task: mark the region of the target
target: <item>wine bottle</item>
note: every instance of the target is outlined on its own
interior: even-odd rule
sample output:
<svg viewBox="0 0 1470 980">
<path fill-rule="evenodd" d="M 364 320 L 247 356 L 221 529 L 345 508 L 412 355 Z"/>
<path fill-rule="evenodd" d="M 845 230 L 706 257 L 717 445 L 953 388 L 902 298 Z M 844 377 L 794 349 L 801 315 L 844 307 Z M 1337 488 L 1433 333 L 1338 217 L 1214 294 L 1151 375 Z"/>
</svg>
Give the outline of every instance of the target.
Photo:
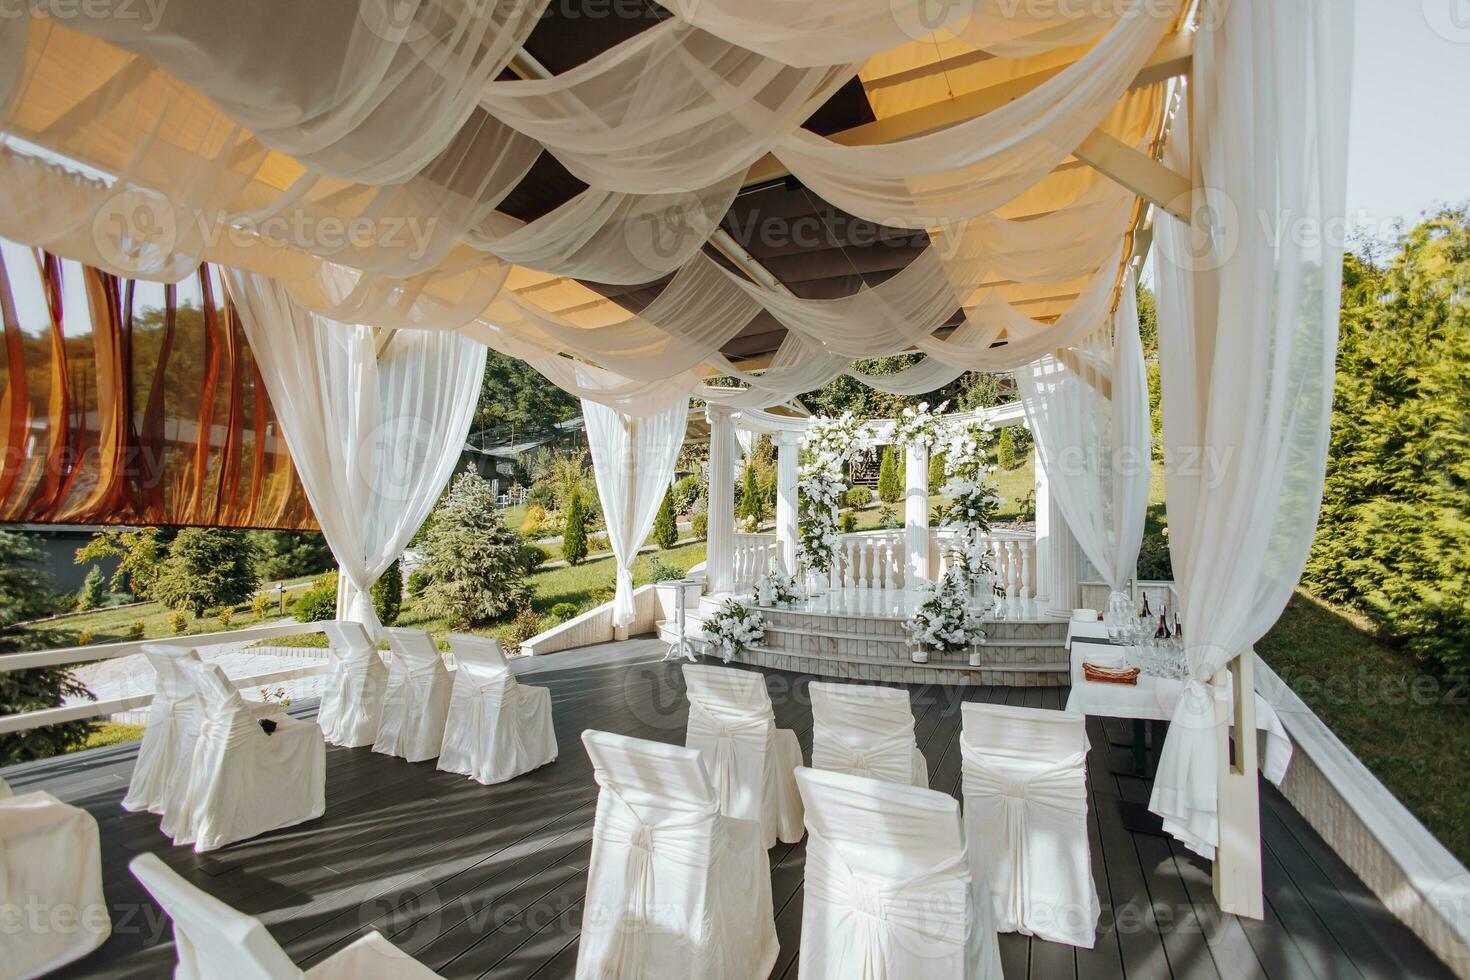
<svg viewBox="0 0 1470 980">
<path fill-rule="evenodd" d="M 1143 595 L 1143 603 L 1140 617 L 1151 620 L 1152 616 L 1149 606 L 1148 598 L 1146 592 Z"/>
<path fill-rule="evenodd" d="M 1165 612 L 1160 614 L 1159 622 L 1154 635 L 1156 639 L 1166 639 L 1170 637 L 1170 633 L 1167 624 Z"/>
</svg>

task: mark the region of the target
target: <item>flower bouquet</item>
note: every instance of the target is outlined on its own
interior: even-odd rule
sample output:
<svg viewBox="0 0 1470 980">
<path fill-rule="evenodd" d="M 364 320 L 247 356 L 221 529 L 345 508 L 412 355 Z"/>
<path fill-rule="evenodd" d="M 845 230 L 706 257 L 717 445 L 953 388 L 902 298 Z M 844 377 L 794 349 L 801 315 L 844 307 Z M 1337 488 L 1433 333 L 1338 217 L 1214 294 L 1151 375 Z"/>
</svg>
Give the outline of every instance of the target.
<svg viewBox="0 0 1470 980">
<path fill-rule="evenodd" d="M 903 623 L 903 628 L 910 634 L 907 643 L 911 650 L 911 659 L 916 663 L 927 663 L 931 652 L 940 654 L 968 650 L 985 642 L 986 637 L 981 615 L 969 608 L 969 589 L 965 574 L 959 569 L 951 569 L 939 582 L 922 584 L 920 591 L 920 604 L 912 616 Z M 978 652 L 971 652 L 970 665 L 978 666 Z"/>
<path fill-rule="evenodd" d="M 787 575 L 778 570 L 762 576 L 755 584 L 755 598 L 757 606 L 772 608 L 788 608 L 806 598 L 805 592 L 795 577 Z"/>
<path fill-rule="evenodd" d="M 735 599 L 727 599 L 717 614 L 704 622 L 703 635 L 705 640 L 721 651 L 724 662 L 729 663 L 737 653 L 764 638 L 766 626 L 759 612 L 748 609 Z"/>
</svg>

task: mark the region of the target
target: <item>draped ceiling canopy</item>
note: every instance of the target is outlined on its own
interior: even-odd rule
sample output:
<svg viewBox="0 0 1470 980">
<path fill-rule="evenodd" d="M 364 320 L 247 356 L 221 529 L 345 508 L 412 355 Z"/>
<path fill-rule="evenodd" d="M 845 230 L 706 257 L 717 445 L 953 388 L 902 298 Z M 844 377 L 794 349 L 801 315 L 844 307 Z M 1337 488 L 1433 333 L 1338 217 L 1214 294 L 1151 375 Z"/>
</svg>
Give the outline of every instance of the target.
<svg viewBox="0 0 1470 980">
<path fill-rule="evenodd" d="M 120 275 L 169 282 L 191 277 L 202 259 L 280 279 L 295 304 L 332 319 L 384 328 L 454 329 L 528 361 L 564 387 L 627 412 L 658 402 L 672 383 L 717 402 L 774 405 L 850 369 L 853 358 L 914 350 L 925 355 L 911 371 L 881 383 L 896 390 L 926 390 L 969 369 L 1009 370 L 1106 326 L 1146 209 L 1109 161 L 1161 154 L 1176 77 L 1190 66 L 1192 30 L 1178 0 L 1029 5 L 989 0 L 932 9 L 920 0 L 669 0 L 665 3 L 383 1 L 210 0 L 137 15 L 66 17 L 42 1 L 35 16 L 0 21 L 0 234 Z M 745 389 L 703 387 L 712 374 L 739 377 Z"/>
</svg>

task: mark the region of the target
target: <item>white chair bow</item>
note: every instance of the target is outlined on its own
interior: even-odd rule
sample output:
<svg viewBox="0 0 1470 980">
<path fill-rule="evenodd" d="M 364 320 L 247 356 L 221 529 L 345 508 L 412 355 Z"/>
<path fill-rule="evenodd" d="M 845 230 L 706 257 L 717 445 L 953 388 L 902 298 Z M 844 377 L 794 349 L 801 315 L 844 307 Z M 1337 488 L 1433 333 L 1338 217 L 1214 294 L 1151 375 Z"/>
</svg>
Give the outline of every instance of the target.
<svg viewBox="0 0 1470 980">
<path fill-rule="evenodd" d="M 350 748 L 371 745 L 377 737 L 387 685 L 388 670 L 374 643 L 359 622 L 333 622 L 326 625 L 332 664 L 318 710 L 317 721 L 328 743 Z"/>
<path fill-rule="evenodd" d="M 931 790 L 840 773 L 801 768 L 796 773 L 806 809 L 808 837 L 800 966 L 801 978 L 905 980 L 910 977 L 1001 978 L 999 954 L 988 901 L 973 888 L 956 799 Z"/>
<path fill-rule="evenodd" d="M 582 734 L 600 789 L 577 967 L 579 978 L 701 977 L 719 980 L 768 976 L 778 952 L 771 901 L 769 865 L 757 823 L 723 817 L 697 751 L 589 730 Z"/>
<path fill-rule="evenodd" d="M 217 664 L 189 661 L 183 665 L 203 703 L 203 718 L 190 765 L 187 791 L 180 805 L 165 815 L 162 828 L 178 844 L 193 844 L 196 851 L 202 852 L 321 816 L 324 811 L 325 749 L 318 726 L 277 713 L 270 716 L 275 728 L 269 735 L 261 728 L 258 712 L 247 706 Z"/>
<path fill-rule="evenodd" d="M 484 784 L 499 783 L 556 760 L 558 750 L 553 724 L 550 689 L 520 685 L 506 662 L 497 639 L 451 633 L 448 638 L 457 663 L 438 764 L 440 770 L 464 774 Z"/>
<path fill-rule="evenodd" d="M 972 871 L 976 884 L 990 895 L 998 929 L 1089 948 L 1093 947 L 1100 908 L 1092 873 L 1087 825 L 1086 746 L 1083 716 L 1063 712 L 980 704 L 964 704 L 961 743 L 965 813 Z"/>
<path fill-rule="evenodd" d="M 432 638 L 423 630 L 385 627 L 383 631 L 389 642 L 392 654 L 380 725 L 373 746 L 374 752 L 401 757 L 412 763 L 436 758 L 441 750 L 451 695 L 452 679 Z"/>
<path fill-rule="evenodd" d="M 927 761 L 917 747 L 914 731 L 914 720 L 907 692 L 898 689 L 866 685 L 813 682 L 810 686 L 814 724 L 812 764 L 814 768 L 923 787 L 928 787 Z"/>
<path fill-rule="evenodd" d="M 802 836 L 802 811 L 793 771 L 802 764 L 801 748 L 794 732 L 775 728 L 773 711 L 763 675 L 752 671 L 705 665 L 684 665 L 683 672 L 690 706 L 685 745 L 700 752 L 715 789 L 722 813 L 738 819 L 759 821 L 767 848 L 780 840 L 794 844 Z"/>
</svg>

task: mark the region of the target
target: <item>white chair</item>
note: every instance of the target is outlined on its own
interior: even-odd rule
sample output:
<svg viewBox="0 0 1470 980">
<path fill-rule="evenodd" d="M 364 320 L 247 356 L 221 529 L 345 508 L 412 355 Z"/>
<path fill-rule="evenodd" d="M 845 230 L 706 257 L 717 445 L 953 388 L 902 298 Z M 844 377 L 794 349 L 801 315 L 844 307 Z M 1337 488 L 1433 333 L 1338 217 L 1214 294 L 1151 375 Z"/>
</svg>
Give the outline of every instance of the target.
<svg viewBox="0 0 1470 980">
<path fill-rule="evenodd" d="M 812 767 L 923 787 L 928 787 L 927 763 L 916 743 L 913 717 L 908 694 L 902 690 L 877 686 L 814 682 L 809 685 L 814 721 Z"/>
<path fill-rule="evenodd" d="M 406 628 L 384 628 L 393 653 L 381 721 L 373 747 L 374 752 L 402 757 L 411 763 L 437 758 L 441 748 L 451 694 L 452 678 L 434 641 L 425 631 Z"/>
<path fill-rule="evenodd" d="M 807 843 L 799 971 L 803 980 L 858 978 L 1002 978 L 997 939 L 988 902 L 972 887 L 957 801 L 952 796 L 927 789 L 829 771 L 801 768 L 796 773 L 805 808 Z"/>
<path fill-rule="evenodd" d="M 267 735 L 255 710 L 246 704 L 217 664 L 186 661 L 184 667 L 203 701 L 203 720 L 190 765 L 188 787 L 181 804 L 164 815 L 163 830 L 178 844 L 192 844 L 198 853 L 322 816 L 324 811 L 325 747 L 318 726 L 279 713 L 268 716 L 276 728 Z"/>
<path fill-rule="evenodd" d="M 12 794 L 11 789 L 4 779 L 0 777 L 0 800 L 11 798 Z"/>
<path fill-rule="evenodd" d="M 457 663 L 453 678 L 451 697 L 437 769 L 466 775 L 483 784 L 497 784 L 556 760 L 558 750 L 553 723 L 550 689 L 518 684 L 496 639 L 462 634 L 450 634 L 448 640 Z"/>
<path fill-rule="evenodd" d="M 989 891 L 998 929 L 1089 948 L 1093 947 L 1100 909 L 1091 867 L 1087 820 L 1085 716 L 1061 711 L 968 703 L 962 705 L 963 797 L 972 871 L 976 885 Z"/>
<path fill-rule="evenodd" d="M 377 737 L 387 685 L 388 669 L 363 625 L 353 622 L 334 622 L 326 625 L 332 669 L 325 683 L 316 719 L 327 743 L 349 748 L 371 745 Z"/>
<path fill-rule="evenodd" d="M 32 792 L 0 800 L 0 910 L 4 910 L 4 926 L 0 928 L 0 975 L 7 977 L 37 977 L 87 956 L 111 935 L 110 914 L 103 894 L 98 825 L 88 812 L 62 803 L 46 792 Z M 42 922 L 32 925 L 26 910 L 39 908 Z"/>
<path fill-rule="evenodd" d="M 588 730 L 582 736 L 600 787 L 576 971 L 578 978 L 695 977 L 705 980 L 747 980 L 769 976 L 778 952 L 772 905 L 769 864 L 758 822 L 723 817 L 698 752 L 688 748 Z"/>
<path fill-rule="evenodd" d="M 804 763 L 795 732 L 775 727 L 773 710 L 763 674 L 727 667 L 687 664 L 682 667 L 690 706 L 686 734 L 686 746 L 699 751 L 725 816 L 760 822 L 766 847 L 774 846 L 778 839 L 792 844 L 800 840 L 803 832 L 801 801 L 793 771 Z"/>
<path fill-rule="evenodd" d="M 178 806 L 187 788 L 189 767 L 202 716 L 202 701 L 182 665 L 186 662 L 199 662 L 198 654 L 191 648 L 146 643 L 141 650 L 155 673 L 155 691 L 144 733 L 134 766 L 128 792 L 121 804 L 125 810 L 163 814 Z"/>
<path fill-rule="evenodd" d="M 129 869 L 173 920 L 177 965 L 173 974 L 175 980 L 300 980 L 355 980 L 359 978 L 394 980 L 425 980 L 439 976 L 373 930 L 305 972 L 296 967 L 259 920 L 234 909 L 183 879 L 154 854 L 142 853 L 133 859 Z"/>
</svg>

